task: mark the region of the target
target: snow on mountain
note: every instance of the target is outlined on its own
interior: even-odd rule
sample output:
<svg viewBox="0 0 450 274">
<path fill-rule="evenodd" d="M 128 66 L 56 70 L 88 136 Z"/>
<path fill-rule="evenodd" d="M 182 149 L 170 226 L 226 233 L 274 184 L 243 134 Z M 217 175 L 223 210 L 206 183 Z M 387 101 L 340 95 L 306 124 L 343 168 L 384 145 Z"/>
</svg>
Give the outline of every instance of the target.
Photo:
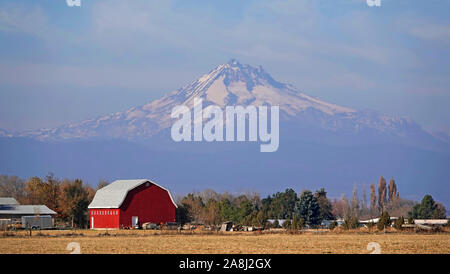
<svg viewBox="0 0 450 274">
<path fill-rule="evenodd" d="M 183 87 L 147 104 L 131 108 L 123 112 L 118 112 L 72 124 L 65 125 L 54 128 L 23 132 L 19 136 L 31 137 L 41 140 L 56 140 L 102 138 L 118 138 L 132 140 L 147 139 L 170 127 L 173 121 L 170 117 L 170 113 L 175 106 L 184 104 L 192 109 L 194 98 L 202 98 L 204 107 L 211 104 L 217 105 L 223 109 L 227 106 L 234 105 L 252 105 L 256 106 L 267 105 L 280 106 L 280 120 L 302 124 L 306 124 L 326 130 L 337 131 L 344 131 L 356 133 L 362 130 L 369 129 L 396 136 L 404 136 L 413 131 L 421 131 L 420 127 L 412 121 L 406 118 L 389 116 L 373 111 L 360 111 L 346 107 L 326 102 L 317 98 L 304 94 L 291 85 L 278 82 L 271 77 L 261 66 L 255 67 L 241 64 L 232 58 L 228 63 L 220 65 L 195 81 Z"/>
</svg>

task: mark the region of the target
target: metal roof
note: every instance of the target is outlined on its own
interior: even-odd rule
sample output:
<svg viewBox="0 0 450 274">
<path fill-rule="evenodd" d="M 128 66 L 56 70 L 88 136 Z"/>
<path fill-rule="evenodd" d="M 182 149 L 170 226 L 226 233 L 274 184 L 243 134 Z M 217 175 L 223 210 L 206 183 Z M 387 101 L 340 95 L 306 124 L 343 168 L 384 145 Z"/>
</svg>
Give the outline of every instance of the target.
<svg viewBox="0 0 450 274">
<path fill-rule="evenodd" d="M 414 224 L 435 224 L 446 225 L 448 222 L 448 220 L 446 219 L 414 219 Z"/>
<path fill-rule="evenodd" d="M 49 215 L 56 214 L 56 212 L 48 208 L 47 206 L 43 205 L 0 205 L 0 214 L 22 215 L 44 215 L 42 214 Z"/>
<path fill-rule="evenodd" d="M 168 189 L 165 188 L 147 179 L 138 179 L 134 180 L 117 180 L 110 184 L 98 190 L 97 191 L 92 202 L 87 208 L 119 208 L 122 204 L 126 197 L 129 191 L 143 184 L 148 182 L 161 188 L 167 192 L 173 204 L 177 207 Z"/>
<path fill-rule="evenodd" d="M 0 197 L 0 205 L 19 205 L 19 204 L 15 198 L 9 197 Z"/>
</svg>

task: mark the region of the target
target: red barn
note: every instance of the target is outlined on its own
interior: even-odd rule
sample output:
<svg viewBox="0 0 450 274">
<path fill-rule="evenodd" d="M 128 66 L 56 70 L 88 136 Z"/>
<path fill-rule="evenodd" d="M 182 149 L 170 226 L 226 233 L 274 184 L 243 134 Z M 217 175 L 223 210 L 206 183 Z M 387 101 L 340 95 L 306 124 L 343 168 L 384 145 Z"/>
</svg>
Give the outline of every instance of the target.
<svg viewBox="0 0 450 274">
<path fill-rule="evenodd" d="M 168 190 L 147 179 L 140 179 L 138 180 L 118 180 L 97 191 L 92 202 L 89 206 L 90 214 L 90 225 L 92 229 L 97 228 L 116 228 L 131 227 L 137 224 L 142 224 L 146 222 L 159 223 L 175 222 L 175 211 L 177 207 L 172 198 Z"/>
</svg>

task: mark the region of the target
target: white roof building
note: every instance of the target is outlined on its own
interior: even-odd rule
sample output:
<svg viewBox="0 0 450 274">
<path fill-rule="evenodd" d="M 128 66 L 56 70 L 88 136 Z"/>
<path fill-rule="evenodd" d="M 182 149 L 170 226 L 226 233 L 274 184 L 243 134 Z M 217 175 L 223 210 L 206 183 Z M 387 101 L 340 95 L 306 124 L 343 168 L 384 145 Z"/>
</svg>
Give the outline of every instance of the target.
<svg viewBox="0 0 450 274">
<path fill-rule="evenodd" d="M 109 208 L 119 208 L 124 201 L 129 191 L 145 183 L 155 185 L 159 187 L 167 192 L 173 204 L 177 207 L 177 206 L 172 197 L 169 190 L 147 179 L 138 179 L 134 180 L 117 180 L 106 186 L 98 190 L 97 191 L 92 202 L 88 207 L 91 209 L 100 208 L 104 209 Z"/>
<path fill-rule="evenodd" d="M 52 215 L 57 214 L 56 212 L 48 208 L 47 206 L 43 205 L 7 205 L 9 206 L 4 205 L 0 207 L 0 215 Z"/>
<path fill-rule="evenodd" d="M 22 216 L 39 215 L 54 215 L 58 213 L 50 209 L 44 205 L 20 205 L 14 198 L 10 197 L 2 197 L 0 200 L 0 218 L 17 218 Z"/>
<path fill-rule="evenodd" d="M 446 219 L 414 219 L 414 224 L 427 225 L 446 225 L 448 222 L 448 220 Z"/>
</svg>

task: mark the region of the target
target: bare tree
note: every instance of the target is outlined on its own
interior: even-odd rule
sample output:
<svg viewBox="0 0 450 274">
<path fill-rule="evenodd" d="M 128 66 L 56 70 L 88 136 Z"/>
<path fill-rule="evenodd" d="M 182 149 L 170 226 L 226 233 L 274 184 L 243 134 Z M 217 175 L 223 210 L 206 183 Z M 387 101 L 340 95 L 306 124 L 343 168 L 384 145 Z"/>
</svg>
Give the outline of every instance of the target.
<svg viewBox="0 0 450 274">
<path fill-rule="evenodd" d="M 24 180 L 16 176 L 0 175 L 0 197 L 12 197 L 16 199 L 19 203 L 26 203 L 26 193 L 25 189 L 26 185 Z"/>
</svg>

